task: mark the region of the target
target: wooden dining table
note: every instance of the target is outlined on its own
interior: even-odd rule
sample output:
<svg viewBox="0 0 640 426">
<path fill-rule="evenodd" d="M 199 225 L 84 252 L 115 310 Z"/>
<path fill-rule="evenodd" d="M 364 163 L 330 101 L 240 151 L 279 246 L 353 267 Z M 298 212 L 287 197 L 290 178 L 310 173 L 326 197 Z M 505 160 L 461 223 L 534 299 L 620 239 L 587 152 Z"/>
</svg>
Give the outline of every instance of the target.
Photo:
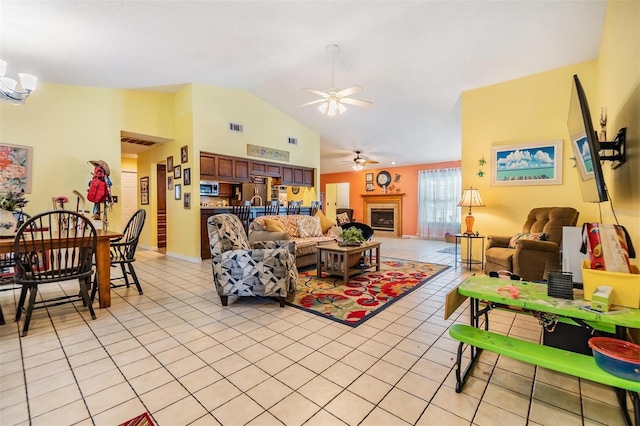
<svg viewBox="0 0 640 426">
<path fill-rule="evenodd" d="M 97 279 L 99 288 L 99 308 L 105 308 L 110 307 L 111 303 L 110 286 L 110 239 L 119 238 L 123 236 L 121 232 L 108 231 L 99 229 L 96 230 L 97 236 L 97 241 L 95 257 Z M 4 238 L 0 240 L 0 253 L 9 253 L 13 252 L 14 246 L 14 238 Z"/>
</svg>

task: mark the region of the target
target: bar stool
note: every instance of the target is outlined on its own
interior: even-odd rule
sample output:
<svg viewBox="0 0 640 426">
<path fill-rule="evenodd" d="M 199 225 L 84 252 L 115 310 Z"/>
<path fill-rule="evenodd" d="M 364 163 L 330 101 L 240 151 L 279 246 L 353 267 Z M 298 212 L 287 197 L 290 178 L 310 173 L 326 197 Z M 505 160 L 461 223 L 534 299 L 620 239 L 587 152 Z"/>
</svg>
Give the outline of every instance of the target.
<svg viewBox="0 0 640 426">
<path fill-rule="evenodd" d="M 311 216 L 315 216 L 318 210 L 320 210 L 321 206 L 320 201 L 312 201 L 311 204 L 310 214 Z"/>
<path fill-rule="evenodd" d="M 243 225 L 248 236 L 248 230 L 250 221 L 251 207 L 251 201 L 234 201 L 232 208 L 232 213 L 238 217 Z"/>
<path fill-rule="evenodd" d="M 301 205 L 302 201 L 289 201 L 287 207 L 287 215 L 296 215 L 300 214 Z"/>
<path fill-rule="evenodd" d="M 267 204 L 265 204 L 265 210 L 264 214 L 267 215 L 279 215 L 279 210 L 280 204 L 278 200 L 272 200 Z"/>
</svg>

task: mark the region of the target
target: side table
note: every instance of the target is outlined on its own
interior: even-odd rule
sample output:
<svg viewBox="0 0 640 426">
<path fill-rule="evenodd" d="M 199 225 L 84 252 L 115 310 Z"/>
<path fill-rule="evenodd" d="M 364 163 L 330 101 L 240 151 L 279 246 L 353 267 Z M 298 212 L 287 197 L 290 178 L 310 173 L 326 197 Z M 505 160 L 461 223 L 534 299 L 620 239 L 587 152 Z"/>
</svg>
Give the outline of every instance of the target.
<svg viewBox="0 0 640 426">
<path fill-rule="evenodd" d="M 455 244 L 455 256 L 456 268 L 458 262 L 461 264 L 466 264 L 467 269 L 471 270 L 474 265 L 479 265 L 482 270 L 484 267 L 484 262 L 485 250 L 484 248 L 485 236 L 481 235 L 469 234 L 454 234 L 456 239 Z M 481 260 L 473 259 L 472 255 L 473 253 L 473 243 L 475 239 L 480 240 L 481 244 Z M 460 258 L 458 261 L 458 249 L 462 239 L 467 239 L 466 256 L 464 258 L 462 252 L 460 252 Z"/>
</svg>

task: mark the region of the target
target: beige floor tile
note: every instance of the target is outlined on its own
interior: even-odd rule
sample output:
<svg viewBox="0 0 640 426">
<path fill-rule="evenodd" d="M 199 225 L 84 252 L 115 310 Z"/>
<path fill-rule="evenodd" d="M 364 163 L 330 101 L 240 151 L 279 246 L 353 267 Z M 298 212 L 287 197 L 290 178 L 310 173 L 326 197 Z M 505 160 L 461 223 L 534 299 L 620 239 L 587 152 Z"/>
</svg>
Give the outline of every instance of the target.
<svg viewBox="0 0 640 426">
<path fill-rule="evenodd" d="M 335 360 L 332 358 L 319 352 L 314 352 L 309 354 L 309 355 L 298 361 L 299 364 L 313 371 L 318 374 L 324 371 L 335 363 Z"/>
<path fill-rule="evenodd" d="M 291 388 L 295 390 L 301 386 L 308 382 L 316 376 L 316 373 L 298 364 L 293 364 L 280 372 L 275 375 L 276 378 Z"/>
<path fill-rule="evenodd" d="M 224 377 L 221 375 L 211 367 L 207 366 L 201 368 L 179 378 L 180 383 L 190 392 L 194 393 L 204 388 L 209 385 L 221 380 Z M 166 371 L 167 378 L 172 381 L 173 377 Z"/>
<path fill-rule="evenodd" d="M 85 398 L 86 403 L 92 416 L 105 411 L 123 403 L 136 397 L 136 395 L 129 384 L 123 382 L 103 390 Z"/>
<path fill-rule="evenodd" d="M 379 404 L 380 407 L 409 423 L 413 424 L 417 421 L 428 404 L 428 402 L 402 390 L 394 387 Z"/>
<path fill-rule="evenodd" d="M 396 388 L 404 391 L 425 401 L 430 401 L 437 391 L 440 386 L 440 383 L 427 378 L 412 372 L 407 372 L 407 374 L 397 383 Z"/>
<path fill-rule="evenodd" d="M 29 404 L 31 416 L 36 417 L 54 410 L 76 401 L 81 400 L 81 395 L 77 385 L 75 383 L 58 389 L 54 392 L 42 394 L 41 395 L 30 399 Z"/>
<path fill-rule="evenodd" d="M 526 418 L 513 413 L 513 411 L 506 401 L 498 406 L 497 406 L 484 401 L 481 403 L 473 422 L 479 426 L 502 426 L 500 425 L 509 426 L 526 426 L 527 422 Z"/>
<path fill-rule="evenodd" d="M 317 376 L 307 383 L 298 389 L 298 392 L 319 406 L 324 406 L 344 389 L 331 381 L 321 376 Z"/>
<path fill-rule="evenodd" d="M 245 425 L 249 426 L 266 426 L 283 425 L 280 421 L 270 413 L 265 411 L 257 417 L 252 420 Z"/>
<path fill-rule="evenodd" d="M 219 422 L 224 425 L 242 425 L 247 423 L 257 417 L 264 412 L 263 408 L 245 394 L 242 394 L 214 410 L 212 413 Z"/>
<path fill-rule="evenodd" d="M 165 365 L 165 368 L 173 375 L 178 378 L 197 370 L 207 365 L 203 360 L 196 355 L 191 355 L 187 357 Z"/>
<path fill-rule="evenodd" d="M 582 425 L 582 417 L 576 414 L 545 403 L 540 401 L 532 400 L 529 418 L 535 422 L 542 424 L 548 424 L 551 420 L 554 424 L 571 426 L 576 425 Z"/>
<path fill-rule="evenodd" d="M 329 403 L 325 406 L 325 410 L 329 412 L 343 421 L 350 425 L 357 425 L 373 410 L 374 405 L 364 399 L 349 391 L 345 390 L 337 396 Z"/>
<path fill-rule="evenodd" d="M 341 362 L 336 362 L 326 370 L 323 372 L 322 376 L 345 388 L 351 384 L 362 373 L 356 369 Z"/>
<path fill-rule="evenodd" d="M 481 401 L 463 393 L 455 393 L 454 389 L 446 388 L 440 388 L 430 403 L 470 421 L 471 421 Z"/>
<path fill-rule="evenodd" d="M 457 416 L 450 412 L 432 404 L 430 404 L 415 425 L 420 426 L 441 426 L 445 425 L 450 426 L 470 426 L 470 421 Z"/>
<path fill-rule="evenodd" d="M 290 345 L 280 350 L 279 349 L 279 353 L 292 360 L 293 361 L 297 362 L 303 358 L 315 351 L 313 349 L 307 346 L 297 342 L 295 342 Z"/>
<path fill-rule="evenodd" d="M 229 401 L 237 396 L 242 392 L 226 379 L 222 379 L 213 384 L 202 389 L 193 394 L 196 398 L 207 410 L 211 411 Z"/>
<path fill-rule="evenodd" d="M 269 412 L 286 425 L 289 426 L 295 426 L 302 425 L 316 413 L 320 410 L 320 407 L 299 394 L 294 392 L 268 410 Z"/>
<path fill-rule="evenodd" d="M 77 424 L 83 421 L 90 420 L 90 415 L 83 401 L 79 400 L 72 403 L 48 412 L 34 418 L 31 424 L 35 426 L 40 425 L 46 426 L 59 424 L 60 425 L 66 425 Z"/>
<path fill-rule="evenodd" d="M 399 367 L 386 361 L 380 360 L 373 365 L 366 373 L 372 376 L 389 384 L 394 385 L 406 374 L 407 370 Z"/>
<path fill-rule="evenodd" d="M 177 401 L 186 397 L 189 393 L 178 381 L 172 381 L 157 387 L 144 394 L 140 395 L 140 398 L 150 412 L 155 412 L 161 410 Z"/>
<path fill-rule="evenodd" d="M 163 367 L 161 367 L 137 376 L 128 380 L 129 383 L 138 395 L 141 395 L 166 384 L 174 380 L 174 377 Z"/>
<path fill-rule="evenodd" d="M 206 410 L 198 402 L 192 395 L 185 398 L 175 400 L 176 402 L 169 406 L 158 411 L 153 412 L 152 414 L 158 425 L 186 425 L 197 420 L 207 414 Z"/>
<path fill-rule="evenodd" d="M 411 424 L 408 423 L 396 416 L 390 413 L 379 407 L 376 407 L 360 424 L 360 426 L 407 426 Z"/>
<path fill-rule="evenodd" d="M 363 374 L 350 385 L 347 389 L 353 393 L 361 397 L 374 404 L 378 404 L 386 395 L 391 389 L 393 386 L 367 374 Z"/>
<path fill-rule="evenodd" d="M 247 391 L 247 395 L 249 396 L 264 408 L 268 409 L 285 398 L 293 392 L 293 390 L 275 378 L 269 378 Z"/>
<path fill-rule="evenodd" d="M 33 398 L 50 392 L 54 392 L 59 389 L 71 385 L 75 384 L 75 378 L 71 371 L 67 370 L 53 375 L 47 376 L 42 379 L 31 382 L 29 386 L 29 398 Z M 4 407 L 5 402 L 4 398 L 5 392 L 3 392 L 3 397 L 1 403 Z M 16 388 L 10 391 L 17 394 Z M 24 399 L 24 392 L 22 396 Z M 18 388 L 22 390 L 24 388 Z"/>
<path fill-rule="evenodd" d="M 0 409 L 0 424 L 4 425 L 7 424 L 22 424 L 29 425 L 29 415 L 27 401 L 22 402 L 18 402 L 10 406 L 4 407 Z"/>
<path fill-rule="evenodd" d="M 366 371 L 374 364 L 378 361 L 378 358 L 367 354 L 361 351 L 357 350 L 353 350 L 342 358 L 341 362 L 350 366 L 360 371 Z"/>
<path fill-rule="evenodd" d="M 227 379 L 242 391 L 245 392 L 262 382 L 268 379 L 270 376 L 258 367 L 250 365 L 245 368 L 234 373 L 228 376 L 227 375 Z"/>
<path fill-rule="evenodd" d="M 120 370 L 125 377 L 129 380 L 133 379 L 148 372 L 156 370 L 162 367 L 162 365 L 155 357 L 149 356 L 147 357 L 121 367 Z"/>
<path fill-rule="evenodd" d="M 226 357 L 210 364 L 214 369 L 224 376 L 228 376 L 239 370 L 248 366 L 249 362 L 240 356 L 235 354 Z"/>
</svg>

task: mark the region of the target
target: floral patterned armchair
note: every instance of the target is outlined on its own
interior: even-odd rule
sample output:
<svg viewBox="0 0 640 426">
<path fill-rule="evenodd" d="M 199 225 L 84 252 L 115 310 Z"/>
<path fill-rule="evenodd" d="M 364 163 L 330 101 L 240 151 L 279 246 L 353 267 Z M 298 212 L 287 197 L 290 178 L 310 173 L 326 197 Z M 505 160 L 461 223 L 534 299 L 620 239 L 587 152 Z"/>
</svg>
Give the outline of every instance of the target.
<svg viewBox="0 0 640 426">
<path fill-rule="evenodd" d="M 295 241 L 273 241 L 255 242 L 250 245 L 243 226 L 238 217 L 232 214 L 218 214 L 208 218 L 207 223 L 213 272 L 214 283 L 221 300 L 222 306 L 228 306 L 228 295 L 237 296 L 258 296 L 277 297 L 282 308 L 285 299 L 289 293 L 295 291 L 298 272 L 295 263 Z"/>
</svg>

